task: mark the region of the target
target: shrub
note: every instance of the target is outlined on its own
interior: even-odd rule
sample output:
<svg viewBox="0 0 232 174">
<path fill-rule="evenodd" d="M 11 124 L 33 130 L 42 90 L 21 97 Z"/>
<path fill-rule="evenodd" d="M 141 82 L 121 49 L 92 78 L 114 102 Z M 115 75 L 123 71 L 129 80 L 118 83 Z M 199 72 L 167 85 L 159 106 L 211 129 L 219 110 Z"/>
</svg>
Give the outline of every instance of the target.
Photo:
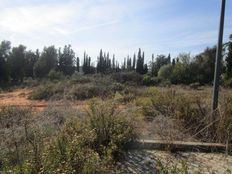
<svg viewBox="0 0 232 174">
<path fill-rule="evenodd" d="M 39 81 L 30 77 L 26 78 L 25 78 L 22 85 L 24 86 L 22 87 L 34 87 L 39 85 Z"/>
<path fill-rule="evenodd" d="M 91 76 L 87 76 L 87 75 L 84 76 L 77 73 L 74 73 L 71 77 L 70 81 L 71 81 L 72 84 L 81 83 L 79 84 L 90 83 L 92 79 Z"/>
<path fill-rule="evenodd" d="M 116 158 L 119 153 L 123 150 L 124 145 L 135 137 L 135 133 L 133 123 L 125 115 L 125 114 L 118 111 L 117 110 L 115 105 L 101 101 L 92 100 L 90 103 L 90 107 L 87 110 L 87 117 L 84 118 L 84 120 L 80 119 L 73 120 L 70 122 L 66 123 L 66 125 L 62 130 L 58 137 L 51 141 L 49 145 L 46 149 L 43 161 L 44 161 L 42 169 L 44 173 L 51 173 L 57 171 L 67 173 L 109 173 L 112 163 Z"/>
<path fill-rule="evenodd" d="M 67 86 L 68 85 L 62 82 L 58 82 L 60 83 L 47 83 L 43 85 L 41 85 L 35 89 L 33 91 L 30 96 L 30 99 L 33 99 L 38 100 L 43 99 L 47 100 L 52 98 L 55 99 L 62 99 L 64 96 L 64 92 Z"/>
<path fill-rule="evenodd" d="M 194 82 L 196 83 L 192 83 L 188 86 L 193 89 L 198 89 L 200 87 L 200 83 L 198 82 Z"/>
<path fill-rule="evenodd" d="M 44 153 L 42 170 L 41 173 L 68 173 L 72 174 L 79 173 L 100 173 L 99 170 L 101 170 L 100 162 L 100 158 L 98 154 L 92 149 L 92 145 L 94 141 L 95 137 L 95 133 L 87 128 L 86 126 L 78 122 L 68 122 L 62 130 L 57 137 L 52 140 L 46 148 Z"/>
<path fill-rule="evenodd" d="M 142 103 L 143 114 L 147 117 L 153 115 L 153 117 L 160 115 L 171 117 L 182 121 L 184 126 L 196 137 L 204 141 L 225 142 L 228 137 L 228 132 L 231 133 L 231 126 L 232 121 L 229 116 L 231 114 L 228 108 L 230 107 L 229 103 L 230 99 L 226 99 L 225 103 L 221 105 L 223 106 L 219 113 L 215 113 L 215 118 L 218 118 L 213 125 L 211 118 L 212 115 L 210 111 L 209 104 L 207 101 L 202 99 L 202 97 L 194 94 L 186 94 L 178 93 L 174 90 L 169 90 L 160 92 L 160 91 L 154 88 L 150 88 L 147 93 L 147 96 L 151 98 L 145 100 L 147 101 Z M 215 128 L 205 129 L 208 127 L 214 127 Z M 229 107 L 223 107 L 227 105 Z"/>
<path fill-rule="evenodd" d="M 232 86 L 232 78 L 226 79 L 227 78 L 223 79 L 222 83 L 224 87 L 229 88 L 231 88 Z"/>
<path fill-rule="evenodd" d="M 158 85 L 161 81 L 161 79 L 156 77 L 152 77 L 148 75 L 145 75 L 143 78 L 143 85 L 147 86 L 151 86 Z"/>
<path fill-rule="evenodd" d="M 165 65 L 161 67 L 158 73 L 158 77 L 162 79 L 169 79 L 170 81 L 173 69 L 173 66 L 170 64 L 167 65 Z"/>
<path fill-rule="evenodd" d="M 169 87 L 173 84 L 169 81 L 171 80 L 162 80 L 160 84 L 161 87 Z"/>
<path fill-rule="evenodd" d="M 26 145 L 27 144 L 26 140 L 24 136 L 24 130 L 22 126 L 26 123 L 28 118 L 32 116 L 32 110 L 29 108 L 7 107 L 4 107 L 0 108 L 0 138 L 1 136 L 0 142 L 1 146 L 0 147 L 0 163 L 1 163 L 0 167 L 0 171 L 1 173 L 1 169 L 5 169 L 7 165 L 8 166 L 13 166 L 18 165 L 19 167 L 21 166 L 24 159 L 29 155 L 28 153 L 28 149 Z"/>
<path fill-rule="evenodd" d="M 60 80 L 64 78 L 64 77 L 63 73 L 59 71 L 56 71 L 53 69 L 49 72 L 48 77 L 51 81 L 56 80 Z"/>
<path fill-rule="evenodd" d="M 68 173 L 72 174 L 81 173 L 113 173 L 113 165 L 119 154 L 123 152 L 126 143 L 136 137 L 133 120 L 124 112 L 120 112 L 113 103 L 100 101 L 92 100 L 89 107 L 86 111 L 86 117 L 76 117 L 65 123 L 56 134 L 48 139 L 43 139 L 43 141 L 37 142 L 37 136 L 43 135 L 43 131 L 41 134 L 37 134 L 35 130 L 28 132 L 26 138 L 32 146 L 33 155 L 26 160 L 23 160 L 20 166 L 5 167 L 2 173 L 23 173 L 27 174 L 32 173 L 38 173 L 42 174 L 53 173 Z M 39 143 L 43 144 L 42 149 Z M 37 155 L 34 154 L 37 151 Z"/>
<path fill-rule="evenodd" d="M 174 66 L 171 78 L 171 82 L 175 84 L 190 84 L 188 83 L 192 81 L 189 76 L 190 74 L 188 65 L 182 63 L 178 63 Z"/>
<path fill-rule="evenodd" d="M 125 85 L 118 83 L 112 83 L 114 84 L 110 85 L 110 90 L 115 93 L 115 92 L 119 92 L 124 90 L 125 89 Z"/>
<path fill-rule="evenodd" d="M 67 97 L 72 99 L 83 100 L 92 98 L 96 97 L 100 97 L 104 98 L 112 94 L 111 93 L 111 92 L 107 86 L 98 86 L 91 84 L 83 84 L 85 85 L 73 86 L 72 89 L 68 92 Z"/>
<path fill-rule="evenodd" d="M 120 73 L 116 73 L 112 74 L 112 78 L 116 81 L 120 83 L 127 83 L 140 85 L 142 84 L 143 76 L 135 72 L 122 72 Z"/>
<path fill-rule="evenodd" d="M 94 145 L 96 150 L 101 154 L 106 154 L 110 153 L 114 157 L 118 155 L 123 149 L 124 145 L 135 138 L 136 138 L 136 135 L 133 122 L 129 117 L 127 113 L 123 112 L 120 112 L 120 111 L 116 109 L 116 105 L 113 103 L 106 103 L 102 101 L 98 101 L 95 100 L 91 101 L 90 106 L 87 112 L 88 114 L 87 122 L 88 121 L 91 131 L 92 129 L 96 133 L 96 137 Z"/>
<path fill-rule="evenodd" d="M 141 107 L 141 110 L 143 117 L 144 115 L 147 120 L 152 120 L 155 116 L 156 112 L 153 107 L 152 104 L 150 97 L 140 97 L 135 100 L 135 105 L 139 107 Z"/>
</svg>

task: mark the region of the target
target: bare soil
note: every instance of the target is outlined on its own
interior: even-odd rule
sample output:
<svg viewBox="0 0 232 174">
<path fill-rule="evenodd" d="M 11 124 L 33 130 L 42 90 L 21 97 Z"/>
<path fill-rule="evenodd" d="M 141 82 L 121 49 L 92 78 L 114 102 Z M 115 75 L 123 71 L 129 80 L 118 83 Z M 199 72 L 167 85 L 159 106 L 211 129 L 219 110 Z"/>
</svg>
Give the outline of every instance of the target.
<svg viewBox="0 0 232 174">
<path fill-rule="evenodd" d="M 33 107 L 40 111 L 50 105 L 57 106 L 63 106 L 70 105 L 75 106 L 84 105 L 86 104 L 82 101 L 63 101 L 65 100 L 55 101 L 37 100 L 33 100 L 29 99 L 29 97 L 33 89 L 25 88 L 21 89 L 20 87 L 20 89 L 16 89 L 10 92 L 6 92 L 0 93 L 0 107 L 3 106 L 10 106 L 29 107 Z"/>
</svg>

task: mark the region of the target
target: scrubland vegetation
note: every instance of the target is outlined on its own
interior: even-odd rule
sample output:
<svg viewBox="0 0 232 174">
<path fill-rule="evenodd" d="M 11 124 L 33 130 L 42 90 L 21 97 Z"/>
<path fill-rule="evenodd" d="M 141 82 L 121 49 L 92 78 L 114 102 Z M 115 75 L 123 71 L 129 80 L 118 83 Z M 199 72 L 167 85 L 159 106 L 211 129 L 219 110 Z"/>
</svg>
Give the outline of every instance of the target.
<svg viewBox="0 0 232 174">
<path fill-rule="evenodd" d="M 31 108 L 22 108 L 10 106 L 1 108 L 0 115 L 1 156 L 0 167 L 2 173 L 118 173 L 117 168 L 115 168 L 116 161 L 123 159 L 123 155 L 126 150 L 127 143 L 141 137 L 141 132 L 146 128 L 146 124 L 160 116 L 179 121 L 179 126 L 183 126 L 186 134 L 189 134 L 198 141 L 228 143 L 232 142 L 231 136 L 232 130 L 232 108 L 231 103 L 232 97 L 229 89 L 222 89 L 219 108 L 215 115 L 216 120 L 212 122 L 210 107 L 210 88 L 206 87 L 198 87 L 198 90 L 185 86 L 166 86 L 148 87 L 138 83 L 141 75 L 123 73 L 115 77 L 113 76 L 103 76 L 97 75 L 81 76 L 76 74 L 59 80 L 49 81 L 45 80 L 40 83 L 34 81 L 26 82 L 34 85 L 30 98 L 32 99 L 61 100 L 82 100 L 86 102 L 85 107 L 75 108 L 71 106 L 58 107 L 50 106 L 41 112 L 37 112 Z M 162 168 L 162 164 L 156 163 L 160 170 L 168 172 L 166 168 Z M 165 129 L 169 129 L 168 125 L 164 125 Z M 187 169 L 183 167 L 183 172 Z"/>
<path fill-rule="evenodd" d="M 34 113 L 31 108 L 23 108 L 9 107 L 1 108 L 1 161 L 0 161 L 2 173 L 109 173 L 113 168 L 114 161 L 121 158 L 126 143 L 136 138 L 135 123 L 137 118 L 128 113 L 120 111 L 116 108 L 113 102 L 106 103 L 100 100 L 92 100 L 84 112 L 70 108 L 48 108 L 40 113 Z"/>
<path fill-rule="evenodd" d="M 226 44 L 225 51 L 225 58 L 222 63 L 223 67 L 221 79 L 222 84 L 219 107 L 213 114 L 210 109 L 211 103 L 211 93 L 210 89 L 213 78 L 216 47 L 208 48 L 198 55 L 192 56 L 186 52 L 174 58 L 169 55 L 158 55 L 154 61 L 154 54 L 151 61 L 147 63 L 143 62 L 145 55 L 139 48 L 138 56 L 134 55 L 132 60 L 129 55 L 120 67 L 114 56 L 110 60 L 109 53 L 104 53 L 101 49 L 96 66 L 91 62 L 91 58 L 85 52 L 82 66 L 70 46 L 65 46 L 62 52 L 53 46 L 44 48 L 42 52 L 26 51 L 26 47 L 21 45 L 11 49 L 10 42 L 4 41 L 0 45 L 0 85 L 2 93 L 15 88 L 32 88 L 29 99 L 34 100 L 59 101 L 66 102 L 82 101 L 86 104 L 79 108 L 67 104 L 61 107 L 49 106 L 39 113 L 32 107 L 1 106 L 0 111 L 0 173 L 6 174 L 11 173 L 27 174 L 32 173 L 118 173 L 116 165 L 117 160 L 123 159 L 128 143 L 142 137 L 147 124 L 154 121 L 160 117 L 174 121 L 181 130 L 183 135 L 187 135 L 196 141 L 215 142 L 226 144 L 232 143 L 232 95 L 230 87 L 232 86 L 231 41 Z M 156 163 L 161 173 L 169 173 L 162 164 Z M 183 170 L 179 171 L 175 168 L 172 173 L 185 172 L 187 167 L 183 165 Z M 168 124 L 163 124 L 162 129 L 169 130 Z M 159 138 L 169 139 L 164 133 Z"/>
</svg>

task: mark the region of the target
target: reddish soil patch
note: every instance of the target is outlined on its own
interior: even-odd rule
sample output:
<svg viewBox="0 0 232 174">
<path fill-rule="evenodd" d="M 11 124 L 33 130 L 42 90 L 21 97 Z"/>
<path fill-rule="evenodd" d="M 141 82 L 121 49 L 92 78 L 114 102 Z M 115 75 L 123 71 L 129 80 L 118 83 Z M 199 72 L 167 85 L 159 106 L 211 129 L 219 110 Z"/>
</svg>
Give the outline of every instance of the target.
<svg viewBox="0 0 232 174">
<path fill-rule="evenodd" d="M 50 105 L 55 106 L 65 106 L 70 105 L 74 106 L 85 105 L 84 102 L 80 101 L 55 101 L 37 100 L 33 100 L 29 99 L 30 94 L 32 91 L 32 89 L 25 88 L 23 89 L 17 89 L 11 92 L 6 92 L 0 93 L 0 106 L 17 106 L 24 107 L 29 106 L 37 108 L 37 110 L 42 110 L 46 107 Z"/>
</svg>

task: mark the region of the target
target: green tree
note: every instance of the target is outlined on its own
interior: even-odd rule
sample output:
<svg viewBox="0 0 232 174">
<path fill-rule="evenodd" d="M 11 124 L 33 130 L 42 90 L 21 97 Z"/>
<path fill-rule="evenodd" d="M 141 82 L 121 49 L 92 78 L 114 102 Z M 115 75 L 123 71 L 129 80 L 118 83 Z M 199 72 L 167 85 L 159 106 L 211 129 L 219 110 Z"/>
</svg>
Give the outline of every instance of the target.
<svg viewBox="0 0 232 174">
<path fill-rule="evenodd" d="M 92 74 L 96 71 L 95 70 L 93 66 L 91 66 L 91 57 L 89 57 L 86 53 L 85 51 L 84 53 L 84 59 L 83 63 L 82 68 L 84 74 Z"/>
<path fill-rule="evenodd" d="M 176 62 L 175 59 L 172 59 L 172 66 L 175 66 Z"/>
<path fill-rule="evenodd" d="M 7 82 L 9 79 L 10 74 L 9 65 L 9 57 L 10 53 L 11 45 L 10 41 L 2 41 L 0 45 L 0 84 L 4 82 Z"/>
<path fill-rule="evenodd" d="M 179 61 L 174 65 L 176 66 L 172 66 L 173 68 L 172 74 L 171 77 L 171 82 L 175 84 L 189 84 L 193 82 L 192 72 L 191 71 L 190 66 L 191 62 L 191 58 L 189 53 L 181 53 L 183 54 L 179 54 L 177 58 Z"/>
<path fill-rule="evenodd" d="M 116 68 L 115 59 L 115 55 L 113 54 L 112 65 L 112 69 L 114 72 Z"/>
<path fill-rule="evenodd" d="M 10 56 L 10 75 L 13 81 L 20 81 L 22 82 L 25 75 L 26 61 L 26 47 L 22 45 L 17 46 L 19 47 L 14 47 Z"/>
<path fill-rule="evenodd" d="M 144 74 L 146 74 L 148 72 L 148 68 L 147 64 L 144 64 L 143 73 Z"/>
<path fill-rule="evenodd" d="M 173 71 L 173 66 L 171 64 L 167 64 L 167 65 L 162 66 L 159 71 L 158 73 L 158 77 L 166 80 L 171 80 L 172 75 Z"/>
<path fill-rule="evenodd" d="M 225 60 L 226 62 L 226 72 L 227 78 L 232 78 L 232 33 L 230 36 L 230 41 L 226 44 L 228 52 L 227 50 L 227 52 Z"/>
<path fill-rule="evenodd" d="M 133 58 L 132 69 L 135 70 L 136 64 L 136 55 L 134 54 Z"/>
<path fill-rule="evenodd" d="M 152 61 L 150 62 L 151 74 L 153 77 L 156 73 L 156 70 L 154 58 L 154 54 L 152 54 Z"/>
<path fill-rule="evenodd" d="M 164 55 L 157 55 L 156 60 L 154 63 L 153 61 L 151 66 L 152 68 L 152 74 L 153 76 L 157 76 L 160 68 L 163 66 L 171 63 L 170 60 L 170 58 L 171 60 L 170 55 L 167 57 Z M 154 56 L 153 54 L 153 58 L 154 60 Z"/>
<path fill-rule="evenodd" d="M 63 50 L 62 54 L 60 50 L 59 51 L 59 55 L 58 57 L 59 69 L 62 73 L 63 72 L 64 75 L 71 75 L 73 74 L 75 70 L 74 63 L 75 54 L 71 47 L 71 45 L 65 45 L 63 49 Z"/>
<path fill-rule="evenodd" d="M 76 68 L 77 72 L 80 72 L 80 60 L 78 56 L 76 59 Z"/>
<path fill-rule="evenodd" d="M 25 77 L 34 77 L 34 75 L 33 68 L 35 64 L 38 60 L 39 58 L 39 54 L 37 49 L 36 53 L 31 51 L 26 51 L 25 56 Z"/>
<path fill-rule="evenodd" d="M 127 56 L 126 69 L 129 71 L 133 70 L 132 69 L 132 61 L 130 57 L 128 56 L 130 55 Z"/>
<path fill-rule="evenodd" d="M 214 76 L 215 61 L 216 53 L 216 46 L 212 48 L 207 48 L 201 53 L 197 55 L 194 59 L 193 63 L 194 63 L 196 68 L 195 71 L 195 75 L 197 79 L 198 82 L 202 84 L 212 83 Z"/>
<path fill-rule="evenodd" d="M 144 51 L 142 56 L 141 49 L 139 48 L 137 59 L 136 70 L 137 73 L 142 74 L 144 73 Z"/>
<path fill-rule="evenodd" d="M 110 72 L 111 72 L 111 59 L 109 57 L 109 53 L 107 53 L 107 56 L 105 52 L 103 56 L 103 52 L 101 48 L 100 53 L 100 54 L 98 58 L 97 59 L 97 71 L 98 73 L 102 73 L 104 74 Z"/>
<path fill-rule="evenodd" d="M 35 63 L 34 69 L 34 73 L 36 77 L 42 78 L 47 76 L 49 72 L 53 69 L 56 69 L 58 64 L 58 58 L 57 49 L 53 46 L 48 46 L 50 47 L 45 47 L 42 52 L 40 58 L 39 56 L 39 60 Z"/>
</svg>

